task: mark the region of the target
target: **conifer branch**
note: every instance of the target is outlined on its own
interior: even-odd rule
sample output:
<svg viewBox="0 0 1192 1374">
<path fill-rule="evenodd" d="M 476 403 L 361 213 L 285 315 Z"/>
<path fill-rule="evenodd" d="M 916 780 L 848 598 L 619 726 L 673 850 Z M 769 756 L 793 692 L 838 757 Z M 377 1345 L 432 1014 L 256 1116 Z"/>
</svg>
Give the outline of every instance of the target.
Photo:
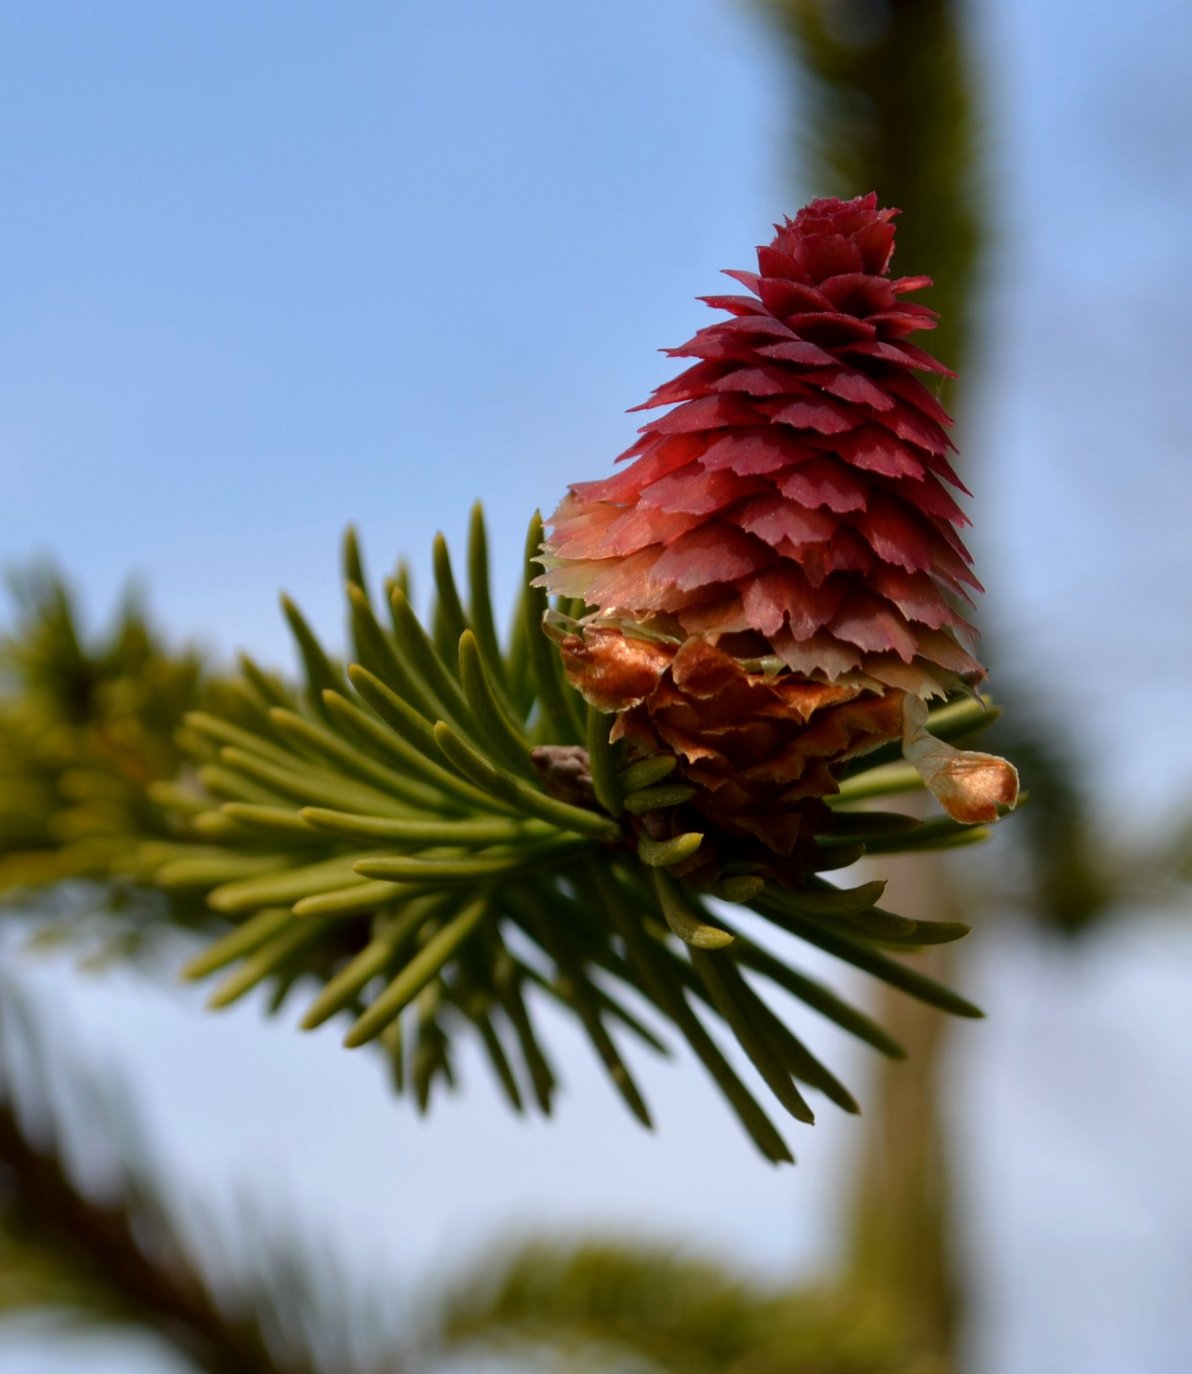
<svg viewBox="0 0 1192 1374">
<path fill-rule="evenodd" d="M 627 760 L 608 740 L 609 716 L 583 709 L 547 637 L 521 633 L 546 612 L 563 620 L 574 608 L 526 584 L 507 648 L 491 624 L 483 519 L 473 516 L 465 589 L 458 589 L 445 543 L 436 543 L 437 600 L 424 631 L 402 587 L 390 583 L 391 621 L 379 619 L 354 535 L 345 542 L 351 657 L 346 672 L 292 603 L 283 604 L 306 680 L 293 688 L 245 660 L 240 678 L 200 682 L 197 669 L 169 674 L 170 658 L 156 645 L 139 659 L 88 649 L 63 599 L 52 595 L 10 651 L 42 637 L 56 662 L 88 665 L 80 674 L 143 686 L 148 665 L 186 687 L 158 705 L 157 749 L 132 781 L 116 775 L 128 798 L 110 847 L 84 871 L 112 885 L 167 900 L 156 919 L 212 932 L 214 941 L 186 965 L 189 977 L 219 976 L 210 1005 L 221 1008 L 263 987 L 277 1006 L 294 990 L 306 997 L 305 1028 L 343 1020 L 348 1047 L 374 1043 L 394 1060 L 394 1085 L 409 1088 L 420 1111 L 454 1078 L 452 1046 L 457 1035 L 477 1035 L 511 1104 L 551 1112 L 554 1086 L 536 1028 L 537 1000 L 546 994 L 576 1016 L 615 1089 L 643 1124 L 650 1119 L 617 1040 L 626 1034 L 656 1049 L 661 1042 L 636 1012 L 643 1000 L 694 1049 L 763 1155 L 790 1158 L 771 1121 L 699 1020 L 707 1014 L 741 1044 L 793 1116 L 808 1119 L 798 1080 L 852 1111 L 852 1098 L 827 1068 L 811 1058 L 746 977 L 709 967 L 707 959 L 731 959 L 880 1046 L 880 1031 L 779 956 L 761 950 L 706 904 L 709 895 L 745 904 L 783 929 L 950 1011 L 971 1014 L 969 1003 L 924 981 L 872 946 L 895 940 L 901 948 L 960 936 L 965 928 L 932 928 L 876 910 L 877 889 L 850 894 L 822 881 L 827 906 L 817 925 L 810 887 L 795 920 L 763 876 L 726 872 L 704 894 L 680 880 L 703 856 L 699 832 L 652 836 L 649 827 L 684 805 L 692 789 L 668 779 L 667 759 Z M 879 754 L 847 764 L 841 797 L 821 821 L 824 843 L 811 865 L 827 872 L 866 851 L 889 852 L 964 838 L 901 814 L 858 812 L 853 799 L 895 794 L 908 784 Z M 25 758 L 17 752 L 4 785 L 10 797 L 32 778 L 48 787 L 36 873 L 18 849 L 7 880 L 64 876 L 55 808 L 71 762 Z M 111 733 L 110 701 L 122 695 L 95 691 L 72 726 L 71 749 L 107 780 L 113 763 L 96 743 Z M 936 711 L 930 722 L 941 738 L 969 735 L 993 715 L 987 705 L 973 702 Z M 43 688 L 26 675 L 0 708 L 0 725 L 37 709 L 52 723 Z"/>
</svg>

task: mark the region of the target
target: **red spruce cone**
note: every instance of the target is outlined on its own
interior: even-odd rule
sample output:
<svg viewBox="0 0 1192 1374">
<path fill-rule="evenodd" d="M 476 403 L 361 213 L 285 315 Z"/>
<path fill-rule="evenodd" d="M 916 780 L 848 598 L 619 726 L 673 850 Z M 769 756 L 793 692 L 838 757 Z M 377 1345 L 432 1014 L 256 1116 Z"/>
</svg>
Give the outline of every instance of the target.
<svg viewBox="0 0 1192 1374">
<path fill-rule="evenodd" d="M 895 216 L 871 195 L 851 201 L 817 200 L 781 225 L 771 245 L 758 249 L 758 272 L 728 272 L 754 294 L 702 298 L 730 314 L 668 354 L 698 360 L 638 408 L 674 407 L 649 421 L 621 459 L 632 463 L 613 478 L 574 485 L 551 520 L 540 583 L 597 610 L 571 632 L 556 631 L 571 680 L 599 708 L 623 713 L 613 730 L 642 753 L 674 751 L 684 779 L 701 790 L 692 805 L 725 834 L 746 830 L 778 854 L 791 855 L 808 798 L 829 794 L 844 758 L 902 731 L 902 699 L 943 695 L 985 674 L 970 650 L 974 633 L 958 607 L 979 587 L 957 529 L 968 522 L 947 487 L 963 487 L 948 461 L 950 418 L 914 372 L 953 374 L 907 336 L 935 325 L 934 311 L 903 299 L 930 279 L 889 277 Z M 718 681 L 716 691 L 692 690 L 689 671 L 697 661 L 702 682 Z"/>
</svg>

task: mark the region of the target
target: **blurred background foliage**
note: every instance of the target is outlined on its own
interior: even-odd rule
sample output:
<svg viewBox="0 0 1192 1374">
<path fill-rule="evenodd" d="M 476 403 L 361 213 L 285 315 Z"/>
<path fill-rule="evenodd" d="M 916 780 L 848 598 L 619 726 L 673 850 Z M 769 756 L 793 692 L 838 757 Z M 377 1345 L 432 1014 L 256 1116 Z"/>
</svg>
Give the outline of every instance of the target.
<svg viewBox="0 0 1192 1374">
<path fill-rule="evenodd" d="M 39 886 L 76 879 L 106 879 L 114 865 L 147 834 L 161 833 L 162 813 L 150 796 L 152 783 L 174 777 L 184 757 L 174 737 L 185 712 L 199 703 L 202 671 L 196 653 L 169 651 L 133 596 L 118 611 L 111 626 L 88 639 L 65 581 L 55 570 L 43 566 L 10 575 L 13 625 L 0 640 L 0 887 Z"/>
<path fill-rule="evenodd" d="M 143 1327 L 203 1374 L 402 1374 L 409 1366 L 394 1306 L 387 1296 L 345 1283 L 342 1271 L 299 1237 L 275 1234 L 244 1200 L 234 1232 L 224 1232 L 162 1178 L 126 1093 L 100 1068 L 62 1045 L 62 1031 L 7 973 L 0 988 L 0 1311 L 9 1315 L 31 1309 L 47 1312 L 61 1322 Z"/>
<path fill-rule="evenodd" d="M 169 1186 L 141 1155 L 115 1143 L 119 1131 L 80 1067 L 59 1064 L 12 985 L 6 986 L 0 1069 L 0 1302 L 6 1311 L 48 1307 L 91 1319 L 144 1323 L 173 1343 L 195 1369 L 268 1373 L 420 1369 L 459 1352 L 513 1352 L 518 1367 L 729 1374 L 952 1374 L 961 1369 L 966 1301 L 951 1187 L 953 1163 L 938 1101 L 948 1022 L 903 1000 L 884 1006 L 881 1018 L 910 1049 L 909 1063 L 883 1067 L 857 1168 L 849 1236 L 836 1271 L 798 1291 L 658 1246 L 530 1243 L 520 1251 L 489 1256 L 441 1293 L 428 1296 L 415 1339 L 392 1335 L 392 1313 L 359 1301 L 316 1265 L 305 1269 L 288 1250 L 250 1247 L 232 1265 L 200 1260 L 175 1219 Z M 53 572 L 39 568 L 14 583 L 15 619 L 0 648 L 0 889 L 41 889 L 41 903 L 66 927 L 102 910 L 109 953 L 136 945 L 142 932 L 204 919 L 184 898 L 101 881 L 130 838 L 166 831 L 151 789 L 179 768 L 178 722 L 213 689 L 196 654 L 168 649 L 133 601 L 94 642 L 82 641 L 66 587 Z M 791 200 L 876 189 L 882 203 L 901 206 L 898 270 L 932 274 L 942 322 L 936 351 L 960 371 L 978 350 L 984 264 L 998 227 L 964 7 L 956 0 L 751 0 L 789 59 Z M 939 919 L 978 919 L 1008 901 L 1065 940 L 1118 916 L 1141 897 L 1180 904 L 1189 875 L 1189 837 L 1177 831 L 1147 846 L 1100 831 L 1076 748 L 1009 642 L 995 642 L 987 653 L 1007 711 L 990 746 L 1016 760 L 1031 801 L 1006 844 L 1016 848 L 978 893 L 940 861 L 920 859 L 906 881 Z M 84 1186 L 71 1148 L 103 1174 L 104 1187 Z M 924 964 L 945 975 L 957 954 L 932 952 Z"/>
</svg>

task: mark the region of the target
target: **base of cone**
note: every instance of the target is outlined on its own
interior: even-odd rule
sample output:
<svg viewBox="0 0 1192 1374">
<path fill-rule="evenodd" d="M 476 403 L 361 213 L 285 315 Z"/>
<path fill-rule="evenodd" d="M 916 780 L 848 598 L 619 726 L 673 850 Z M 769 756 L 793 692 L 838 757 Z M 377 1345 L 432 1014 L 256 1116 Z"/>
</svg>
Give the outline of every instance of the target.
<svg viewBox="0 0 1192 1374">
<path fill-rule="evenodd" d="M 904 693 L 867 691 L 855 686 L 817 682 L 782 669 L 768 670 L 740 661 L 703 638 L 691 637 L 679 644 L 632 636 L 613 626 L 589 623 L 570 632 L 552 627 L 569 680 L 598 709 L 618 715 L 610 737 L 622 743 L 625 763 L 670 756 L 676 762 L 667 784 L 680 787 L 683 800 L 632 816 L 629 823 L 655 843 L 699 830 L 707 841 L 674 872 L 689 882 L 706 887 L 729 873 L 757 873 L 789 886 L 800 886 L 810 873 L 839 865 L 847 853 L 824 850 L 816 840 L 834 829 L 833 815 L 823 800 L 838 791 L 840 770 L 850 759 L 902 736 Z"/>
</svg>

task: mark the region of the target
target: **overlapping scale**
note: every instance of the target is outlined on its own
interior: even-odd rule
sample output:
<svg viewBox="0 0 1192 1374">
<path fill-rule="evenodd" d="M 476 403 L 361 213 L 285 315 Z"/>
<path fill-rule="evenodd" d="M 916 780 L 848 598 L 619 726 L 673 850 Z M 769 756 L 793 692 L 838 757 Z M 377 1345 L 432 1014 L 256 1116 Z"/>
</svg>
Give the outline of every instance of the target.
<svg viewBox="0 0 1192 1374">
<path fill-rule="evenodd" d="M 773 653 L 795 672 L 822 682 L 931 697 L 983 676 L 963 607 L 978 586 L 959 530 L 969 522 L 948 488 L 964 489 L 948 461 L 950 417 L 915 373 L 947 373 L 947 369 L 906 337 L 934 325 L 934 312 L 905 298 L 930 280 L 889 277 L 895 216 L 870 195 L 849 202 L 818 200 L 779 226 L 773 242 L 758 250 L 758 272 L 730 272 L 751 294 L 703 298 L 729 315 L 667 353 L 696 360 L 637 409 L 670 408 L 646 422 L 616 476 L 575 486 L 554 515 L 544 558 L 544 584 L 621 621 L 652 622 L 681 638 L 695 633 L 739 656 Z"/>
</svg>

